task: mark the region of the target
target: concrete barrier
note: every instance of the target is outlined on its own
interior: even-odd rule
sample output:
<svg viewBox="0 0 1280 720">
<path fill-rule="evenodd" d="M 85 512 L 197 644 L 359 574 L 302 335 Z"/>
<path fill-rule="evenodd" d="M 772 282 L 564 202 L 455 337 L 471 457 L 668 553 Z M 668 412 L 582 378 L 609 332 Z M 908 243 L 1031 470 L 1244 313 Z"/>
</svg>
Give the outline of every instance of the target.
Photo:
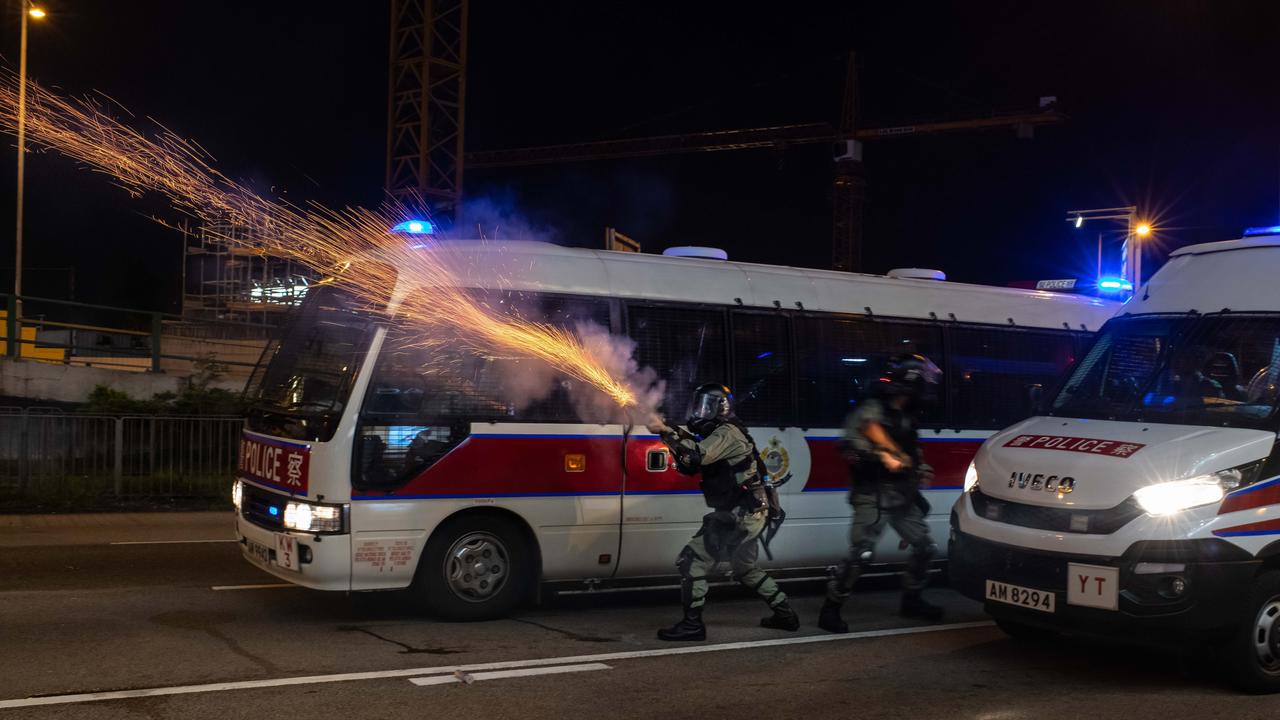
<svg viewBox="0 0 1280 720">
<path fill-rule="evenodd" d="M 0 357 L 0 396 L 50 401 L 79 403 L 86 401 L 89 394 L 97 385 L 104 385 L 139 399 L 146 399 L 159 392 L 179 392 L 190 373 L 169 372 L 163 373 L 151 373 L 61 364 L 31 360 L 18 360 Z M 245 382 L 245 377 L 216 378 L 209 385 L 235 392 L 243 391 Z"/>
</svg>

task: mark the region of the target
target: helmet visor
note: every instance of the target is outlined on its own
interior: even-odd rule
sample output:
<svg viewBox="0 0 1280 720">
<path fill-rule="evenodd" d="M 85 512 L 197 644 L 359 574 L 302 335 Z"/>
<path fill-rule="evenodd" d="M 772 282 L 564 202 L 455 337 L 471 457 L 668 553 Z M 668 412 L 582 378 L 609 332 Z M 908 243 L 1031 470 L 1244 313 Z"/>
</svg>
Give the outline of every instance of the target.
<svg viewBox="0 0 1280 720">
<path fill-rule="evenodd" d="M 697 420 L 708 420 L 713 419 L 719 416 L 722 408 L 723 398 L 717 395 L 709 393 L 698 393 L 693 400 L 690 411 L 690 419 Z"/>
</svg>

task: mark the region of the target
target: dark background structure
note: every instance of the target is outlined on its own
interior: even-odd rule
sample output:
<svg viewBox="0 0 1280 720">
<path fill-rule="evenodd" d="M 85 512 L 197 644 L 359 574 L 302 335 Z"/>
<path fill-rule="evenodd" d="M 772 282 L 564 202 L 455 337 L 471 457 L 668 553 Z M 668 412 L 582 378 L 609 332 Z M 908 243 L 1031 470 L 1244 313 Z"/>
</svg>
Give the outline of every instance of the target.
<svg viewBox="0 0 1280 720">
<path fill-rule="evenodd" d="M 1280 51 L 1280 5 L 1264 2 L 826 3 L 787 9 L 731 3 L 472 3 L 466 112 L 468 151 L 838 119 L 847 52 L 859 53 L 858 121 L 871 127 L 981 112 L 1056 96 L 1069 121 L 1021 142 L 1002 132 L 882 141 L 865 146 L 867 189 L 864 268 L 875 273 L 899 266 L 941 267 L 955 280 L 1000 284 L 1019 279 L 1092 276 L 1097 230 L 1118 241 L 1118 227 L 1074 230 L 1062 218 L 1067 209 L 1135 204 L 1153 218 L 1164 247 L 1236 236 L 1244 226 L 1280 223 L 1280 100 L 1274 72 Z M 30 73 L 36 80 L 75 93 L 101 91 L 137 113 L 202 142 L 227 173 L 266 193 L 330 204 L 377 204 L 383 200 L 389 15 L 386 4 L 49 0 L 49 18 L 31 28 Z M 605 226 L 617 227 L 653 251 L 681 243 L 723 246 L 736 259 L 821 268 L 830 262 L 832 149 L 814 146 L 468 172 L 458 233 L 543 239 L 569 245 L 600 247 Z M 174 217 L 160 203 L 133 201 L 108 182 L 55 155 L 36 155 L 27 163 L 26 289 L 30 294 L 176 311 L 183 242 L 148 216 Z M 13 141 L 0 154 L 0 252 L 0 269 L 12 264 Z M 0 26 L 0 52 L 17 61 L 17 4 L 10 1 Z"/>
</svg>

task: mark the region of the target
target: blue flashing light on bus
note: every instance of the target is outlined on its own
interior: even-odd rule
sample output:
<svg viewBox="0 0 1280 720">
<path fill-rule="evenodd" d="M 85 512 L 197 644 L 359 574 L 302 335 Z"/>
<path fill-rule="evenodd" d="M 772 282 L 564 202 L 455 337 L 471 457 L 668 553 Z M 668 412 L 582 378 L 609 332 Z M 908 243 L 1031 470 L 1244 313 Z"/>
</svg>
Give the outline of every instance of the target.
<svg viewBox="0 0 1280 720">
<path fill-rule="evenodd" d="M 410 219 L 397 224 L 391 228 L 392 232 L 416 235 L 427 235 L 432 234 L 434 229 L 432 223 L 426 220 Z"/>
<path fill-rule="evenodd" d="M 1275 225 L 1271 226 L 1251 227 L 1245 229 L 1243 236 L 1248 237 L 1275 235 L 1280 235 L 1280 225 Z"/>
<path fill-rule="evenodd" d="M 1128 292 L 1132 292 L 1133 288 L 1132 283 L 1126 280 L 1118 278 L 1103 278 L 1098 281 L 1098 287 L 1099 291 L 1107 293 Z"/>
</svg>

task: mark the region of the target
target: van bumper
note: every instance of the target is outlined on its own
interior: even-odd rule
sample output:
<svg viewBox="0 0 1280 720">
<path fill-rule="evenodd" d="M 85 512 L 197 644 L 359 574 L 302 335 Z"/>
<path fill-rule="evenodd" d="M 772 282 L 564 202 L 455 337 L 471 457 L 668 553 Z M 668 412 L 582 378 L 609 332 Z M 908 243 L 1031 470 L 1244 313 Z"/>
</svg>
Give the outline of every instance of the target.
<svg viewBox="0 0 1280 720">
<path fill-rule="evenodd" d="M 237 536 L 243 557 L 251 564 L 285 581 L 311 589 L 349 592 L 351 572 L 351 538 L 349 534 L 318 535 L 307 533 L 274 531 L 257 525 L 242 517 L 237 517 Z M 298 570 L 287 569 L 278 565 L 275 551 L 277 535 L 291 535 L 295 540 L 301 560 Z"/>
<path fill-rule="evenodd" d="M 1212 639 L 1230 631 L 1241 620 L 1260 561 L 1236 546 L 1218 539 L 1135 542 L 1120 558 L 1029 550 L 990 541 L 959 530 L 953 513 L 949 555 L 950 585 L 966 596 L 984 603 L 984 609 L 993 617 L 1049 629 L 1088 634 L 1123 635 L 1161 643 L 1173 640 Z M 1119 571 L 1118 610 L 1108 610 L 1072 605 L 1067 602 L 1068 563 L 1117 567 Z M 987 579 L 1055 594 L 1055 612 L 1048 613 L 985 599 Z M 1134 572 L 1139 563 L 1182 566 L 1181 570 L 1166 568 L 1152 574 Z M 1174 577 L 1181 578 L 1186 590 L 1175 597 L 1170 589 Z"/>
</svg>

